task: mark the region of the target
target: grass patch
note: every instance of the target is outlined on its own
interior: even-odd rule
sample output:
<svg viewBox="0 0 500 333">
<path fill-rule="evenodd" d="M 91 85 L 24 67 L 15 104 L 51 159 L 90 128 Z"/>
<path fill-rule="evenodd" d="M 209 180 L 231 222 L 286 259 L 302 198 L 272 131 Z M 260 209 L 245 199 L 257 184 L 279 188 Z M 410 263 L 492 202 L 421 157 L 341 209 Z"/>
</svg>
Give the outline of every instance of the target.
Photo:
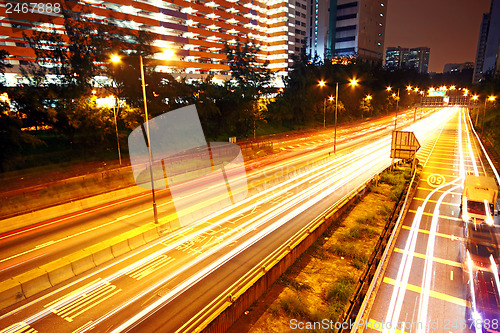
<svg viewBox="0 0 500 333">
<path fill-rule="evenodd" d="M 338 279 L 329 289 L 326 296 L 327 300 L 331 303 L 336 304 L 340 304 L 344 305 L 347 303 L 354 292 L 355 284 L 355 280 L 350 276 L 343 276 Z"/>
<path fill-rule="evenodd" d="M 389 206 L 385 205 L 381 207 L 378 212 L 386 221 L 392 213 L 392 209 Z"/>
<path fill-rule="evenodd" d="M 298 297 L 294 297 L 287 295 L 280 300 L 280 306 L 290 317 L 295 318 L 302 318 L 306 319 L 309 317 L 309 313 L 307 307 Z"/>
<path fill-rule="evenodd" d="M 376 225 L 376 218 L 375 214 L 371 213 L 370 214 L 360 217 L 359 217 L 355 220 L 360 224 Z"/>
<path fill-rule="evenodd" d="M 390 199 L 393 201 L 398 201 L 405 188 L 404 182 L 403 184 L 395 185 L 392 190 L 390 195 Z"/>
<path fill-rule="evenodd" d="M 376 233 L 376 232 L 373 228 L 363 225 L 356 225 L 348 230 L 348 231 L 341 235 L 340 234 L 339 240 L 343 242 L 348 241 L 353 241 L 353 240 L 365 238 L 366 236 L 370 236 Z"/>
<path fill-rule="evenodd" d="M 280 308 L 280 305 L 278 304 L 273 304 L 269 307 L 269 311 L 274 317 L 278 317 L 279 312 Z"/>
<path fill-rule="evenodd" d="M 351 266 L 359 270 L 361 270 L 365 267 L 365 263 L 362 263 L 364 262 L 357 260 L 353 260 L 355 261 L 351 262 Z"/>
<path fill-rule="evenodd" d="M 364 254 L 362 254 L 358 248 L 352 244 L 340 243 L 336 243 L 327 250 L 336 255 L 356 260 L 361 262 L 365 262 L 365 264 L 368 260 L 367 256 Z"/>
</svg>

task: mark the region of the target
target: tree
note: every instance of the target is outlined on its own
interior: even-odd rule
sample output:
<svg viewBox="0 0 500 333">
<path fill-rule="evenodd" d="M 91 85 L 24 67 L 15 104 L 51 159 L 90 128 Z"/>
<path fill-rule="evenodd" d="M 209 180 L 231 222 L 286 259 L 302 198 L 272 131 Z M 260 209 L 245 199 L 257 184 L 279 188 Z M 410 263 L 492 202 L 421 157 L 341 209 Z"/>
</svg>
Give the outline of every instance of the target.
<svg viewBox="0 0 500 333">
<path fill-rule="evenodd" d="M 43 144 L 43 142 L 21 130 L 22 122 L 20 119 L 8 116 L 5 112 L 7 107 L 4 103 L 0 103 L 0 172 L 6 171 L 9 159 L 21 154 L 22 150 L 25 145 L 30 145 L 35 146 Z"/>
<path fill-rule="evenodd" d="M 224 121 L 224 131 L 230 135 L 240 134 L 247 135 L 252 128 L 255 111 L 255 102 L 257 101 L 268 92 L 271 80 L 271 71 L 268 69 L 269 61 L 261 61 L 256 57 L 259 52 L 259 47 L 253 42 L 247 39 L 245 43 L 237 39 L 234 46 L 226 44 L 223 51 L 226 54 L 231 73 L 232 80 L 225 82 L 225 88 L 226 92 L 217 103 Z"/>
<path fill-rule="evenodd" d="M 108 60 L 109 55 L 113 49 L 119 49 L 123 43 L 110 30 L 108 26 L 92 22 L 83 17 L 84 13 L 75 14 L 63 11 L 65 34 L 60 34 L 55 28 L 51 31 L 41 30 L 35 31 L 29 36 L 23 32 L 24 38 L 36 55 L 36 63 L 32 62 L 25 70 L 26 77 L 32 85 L 37 86 L 43 85 L 52 87 L 58 98 L 73 98 L 88 94 L 96 84 L 94 78 L 103 73 L 102 63 Z M 46 80 L 47 74 L 53 74 L 58 78 L 54 83 Z"/>
<path fill-rule="evenodd" d="M 367 115 L 371 113 L 373 111 L 373 107 L 371 102 L 372 98 L 367 96 L 361 100 L 360 107 L 362 120 L 365 114 Z"/>
<path fill-rule="evenodd" d="M 12 68 L 12 65 L 6 61 L 9 56 L 8 52 L 2 49 L 1 51 L 0 49 L 0 73 L 1 77 L 0 84 L 1 85 L 3 86 L 5 78 L 4 77 L 5 70 L 8 68 Z"/>
<path fill-rule="evenodd" d="M 268 68 L 269 64 L 269 59 L 263 62 L 257 58 L 257 54 L 261 51 L 255 43 L 248 39 L 244 43 L 238 38 L 233 47 L 226 43 L 223 51 L 226 55 L 228 64 L 229 64 L 232 79 L 236 81 L 235 86 L 239 88 L 246 93 L 248 98 L 255 99 L 258 95 L 263 93 L 269 86 L 271 79 L 271 72 Z"/>
</svg>

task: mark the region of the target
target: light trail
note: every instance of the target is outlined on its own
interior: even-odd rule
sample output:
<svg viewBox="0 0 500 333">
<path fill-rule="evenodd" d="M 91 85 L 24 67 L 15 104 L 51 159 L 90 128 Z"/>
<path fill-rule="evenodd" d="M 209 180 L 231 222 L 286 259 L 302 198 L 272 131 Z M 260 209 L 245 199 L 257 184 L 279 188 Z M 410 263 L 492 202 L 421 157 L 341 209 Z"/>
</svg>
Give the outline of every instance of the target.
<svg viewBox="0 0 500 333">
<path fill-rule="evenodd" d="M 417 212 L 413 220 L 411 229 L 405 245 L 402 258 L 399 266 L 398 271 L 386 316 L 385 323 L 391 323 L 390 327 L 384 327 L 383 333 L 394 333 L 396 330 L 406 292 L 406 288 L 411 270 L 415 250 L 416 242 L 423 212 L 427 203 L 433 195 L 443 188 L 455 183 L 459 178 L 437 187 L 427 195 L 422 205 L 417 208 Z M 461 115 L 459 118 L 459 150 L 462 151 L 461 140 L 462 140 L 460 122 L 461 124 Z M 460 163 L 462 167 L 464 164 L 463 159 L 463 155 L 460 155 Z M 433 219 L 436 226 L 438 213 Z M 438 138 L 436 142 L 440 139 Z"/>
<path fill-rule="evenodd" d="M 298 215 L 341 188 L 346 186 L 349 182 L 369 171 L 377 173 L 390 164 L 389 152 L 390 140 L 388 135 L 381 139 L 346 155 L 343 159 L 339 158 L 314 168 L 282 183 L 274 186 L 242 201 L 217 213 L 212 214 L 209 218 L 214 218 L 218 214 L 227 213 L 232 209 L 241 208 L 237 211 L 211 225 L 194 232 L 182 240 L 176 241 L 160 251 L 156 252 L 113 274 L 66 300 L 70 302 L 83 293 L 94 290 L 103 284 L 123 276 L 145 263 L 175 248 L 179 245 L 240 215 L 245 212 L 252 211 L 259 205 L 269 201 L 279 195 L 310 182 L 315 181 L 320 184 L 302 191 L 290 198 L 273 207 L 272 211 L 266 211 L 237 227 L 238 233 L 227 238 L 225 242 L 207 251 L 204 255 L 205 259 L 237 240 L 255 230 L 257 226 L 262 226 L 274 219 L 278 218 L 280 214 L 286 214 L 239 246 L 200 271 L 174 289 L 181 292 L 212 272 L 209 268 L 216 269 L 248 247 L 278 228 L 284 225 L 292 218 Z M 439 120 L 451 117 L 447 111 L 443 111 L 423 120 L 420 126 L 412 125 L 417 131 L 431 135 Z M 196 258 L 194 260 L 142 293 L 144 295 L 167 282 L 201 261 Z M 40 319 L 44 312 L 44 310 L 30 317 L 29 323 Z M 169 302 L 179 295 L 171 291 L 170 298 L 162 298 L 164 302 Z M 127 306 L 133 302 L 126 302 L 116 307 L 117 311 Z M 102 320 L 109 318 L 109 314 L 101 316 Z M 150 249 L 159 242 L 150 245 L 145 248 Z M 194 227 L 182 230 L 193 231 Z M 138 300 L 140 296 L 138 295 L 131 300 Z M 248 207 L 240 207 L 244 204 L 249 204 Z M 141 317 L 135 316 L 135 322 Z M 94 325 L 87 325 L 88 330 Z M 208 221 L 208 217 L 202 221 Z M 104 268 L 97 271 L 102 272 Z M 339 160 L 343 161 L 338 165 Z M 252 204 L 251 200 L 256 200 Z"/>
</svg>

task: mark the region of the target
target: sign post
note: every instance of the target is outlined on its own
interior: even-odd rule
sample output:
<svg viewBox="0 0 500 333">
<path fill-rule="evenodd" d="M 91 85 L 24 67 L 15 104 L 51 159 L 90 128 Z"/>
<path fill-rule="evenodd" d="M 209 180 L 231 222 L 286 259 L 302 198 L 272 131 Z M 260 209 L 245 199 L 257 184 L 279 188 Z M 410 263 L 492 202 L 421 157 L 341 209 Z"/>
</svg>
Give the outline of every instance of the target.
<svg viewBox="0 0 500 333">
<path fill-rule="evenodd" d="M 407 160 L 412 159 L 412 173 L 415 166 L 414 164 L 415 160 L 414 158 L 416 153 L 421 146 L 418 140 L 413 132 L 397 131 L 393 131 L 392 135 L 391 150 L 390 156 L 393 160 L 397 158 Z"/>
</svg>

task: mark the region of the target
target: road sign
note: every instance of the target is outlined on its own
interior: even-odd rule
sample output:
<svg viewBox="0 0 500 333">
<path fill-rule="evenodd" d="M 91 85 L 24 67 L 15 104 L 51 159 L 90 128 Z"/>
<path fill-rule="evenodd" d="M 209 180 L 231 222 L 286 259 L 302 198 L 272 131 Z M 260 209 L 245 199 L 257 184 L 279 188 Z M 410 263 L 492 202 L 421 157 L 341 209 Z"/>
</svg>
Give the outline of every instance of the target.
<svg viewBox="0 0 500 333">
<path fill-rule="evenodd" d="M 409 159 L 413 158 L 416 153 L 420 147 L 420 145 L 414 133 L 413 132 L 397 131 L 393 131 L 391 149 L 391 153 L 390 157 L 392 158 Z"/>
</svg>

